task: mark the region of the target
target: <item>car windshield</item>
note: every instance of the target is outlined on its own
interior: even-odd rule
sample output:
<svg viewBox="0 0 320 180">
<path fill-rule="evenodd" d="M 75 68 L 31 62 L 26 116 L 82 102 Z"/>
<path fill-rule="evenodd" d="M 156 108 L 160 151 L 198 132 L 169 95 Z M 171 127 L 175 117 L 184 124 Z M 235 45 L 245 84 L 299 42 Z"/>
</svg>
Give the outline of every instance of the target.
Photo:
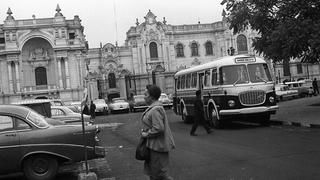
<svg viewBox="0 0 320 180">
<path fill-rule="evenodd" d="M 272 81 L 271 77 L 267 64 L 250 64 L 246 67 L 248 67 L 249 77 L 250 75 L 250 81 L 253 83 L 261 82 L 265 82 Z"/>
<path fill-rule="evenodd" d="M 35 125 L 40 128 L 45 128 L 49 126 L 45 119 L 44 118 L 44 117 L 37 113 L 31 110 L 30 110 L 26 118 L 26 119 L 30 121 Z"/>
<path fill-rule="evenodd" d="M 64 107 L 62 108 L 65 113 L 68 114 L 74 113 L 72 110 L 67 107 Z"/>
<path fill-rule="evenodd" d="M 117 100 L 113 100 L 113 103 L 125 102 L 125 100 L 123 99 L 115 99 Z"/>
<path fill-rule="evenodd" d="M 92 101 L 96 104 L 105 104 L 105 100 L 103 99 L 99 99 Z"/>
<path fill-rule="evenodd" d="M 225 85 L 234 84 L 242 84 L 249 83 L 248 72 L 247 74 L 246 66 L 244 65 L 234 65 L 230 66 L 225 66 L 220 68 L 220 84 Z"/>
<path fill-rule="evenodd" d="M 141 102 L 145 101 L 145 100 L 143 96 L 138 96 L 140 97 L 136 97 L 133 99 L 137 102 Z"/>
<path fill-rule="evenodd" d="M 168 98 L 167 95 L 163 94 L 160 96 L 160 99 L 167 99 Z"/>
</svg>

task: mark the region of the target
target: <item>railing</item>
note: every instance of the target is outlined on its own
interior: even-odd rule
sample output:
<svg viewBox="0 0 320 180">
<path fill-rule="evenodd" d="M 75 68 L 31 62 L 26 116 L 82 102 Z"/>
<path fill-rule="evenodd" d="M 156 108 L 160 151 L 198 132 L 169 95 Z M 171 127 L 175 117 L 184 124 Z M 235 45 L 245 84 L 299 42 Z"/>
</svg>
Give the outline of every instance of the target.
<svg viewBox="0 0 320 180">
<path fill-rule="evenodd" d="M 22 88 L 23 92 L 39 91 L 46 90 L 53 90 L 57 89 L 57 86 L 55 85 L 39 85 L 35 86 L 25 86 Z"/>
</svg>

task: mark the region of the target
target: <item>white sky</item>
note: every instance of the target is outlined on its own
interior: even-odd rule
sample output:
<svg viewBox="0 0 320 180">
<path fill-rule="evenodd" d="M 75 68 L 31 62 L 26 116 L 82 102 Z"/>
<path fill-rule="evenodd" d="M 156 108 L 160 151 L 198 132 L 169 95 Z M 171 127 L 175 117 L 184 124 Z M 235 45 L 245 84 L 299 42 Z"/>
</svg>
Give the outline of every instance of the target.
<svg viewBox="0 0 320 180">
<path fill-rule="evenodd" d="M 175 25 L 190 24 L 196 24 L 199 19 L 201 23 L 213 23 L 222 19 L 222 12 L 223 6 L 219 5 L 222 0 L 137 0 L 0 0 L 0 24 L 2 24 L 8 14 L 6 14 L 9 6 L 10 7 L 16 20 L 21 19 L 31 19 L 33 14 L 38 18 L 47 18 L 54 17 L 56 7 L 58 3 L 62 14 L 68 19 L 73 19 L 74 15 L 79 15 L 80 18 L 84 27 L 84 32 L 90 48 L 99 47 L 101 41 L 103 45 L 107 43 L 115 44 L 116 39 L 119 45 L 123 45 L 126 37 L 126 33 L 131 26 L 135 26 L 136 18 L 138 18 L 140 23 L 144 22 L 144 17 L 147 13 L 149 9 L 156 15 L 158 21 L 162 21 L 164 16 L 166 18 L 167 24 Z"/>
</svg>

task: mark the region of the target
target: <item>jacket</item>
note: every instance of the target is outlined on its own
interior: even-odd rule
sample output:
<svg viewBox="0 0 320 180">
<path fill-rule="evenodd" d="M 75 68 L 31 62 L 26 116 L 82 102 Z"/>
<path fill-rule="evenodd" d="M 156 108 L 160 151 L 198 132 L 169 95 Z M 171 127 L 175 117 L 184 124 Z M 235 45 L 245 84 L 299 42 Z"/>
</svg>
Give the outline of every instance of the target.
<svg viewBox="0 0 320 180">
<path fill-rule="evenodd" d="M 160 152 L 168 152 L 175 147 L 175 145 L 171 131 L 169 125 L 165 110 L 164 109 L 160 102 L 156 101 L 148 107 L 144 113 L 143 113 L 141 121 L 142 123 L 142 129 L 143 131 L 148 133 L 147 140 L 147 147 L 155 151 Z"/>
</svg>

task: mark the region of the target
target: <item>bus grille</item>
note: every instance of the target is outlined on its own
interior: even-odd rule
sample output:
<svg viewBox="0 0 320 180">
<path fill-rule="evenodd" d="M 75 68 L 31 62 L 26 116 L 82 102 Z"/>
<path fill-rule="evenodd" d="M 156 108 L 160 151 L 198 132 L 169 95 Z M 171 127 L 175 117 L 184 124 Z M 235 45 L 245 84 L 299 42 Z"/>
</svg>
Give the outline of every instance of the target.
<svg viewBox="0 0 320 180">
<path fill-rule="evenodd" d="M 245 91 L 247 92 L 240 93 L 239 96 L 240 101 L 242 105 L 258 105 L 264 103 L 266 96 L 264 91 Z"/>
</svg>

